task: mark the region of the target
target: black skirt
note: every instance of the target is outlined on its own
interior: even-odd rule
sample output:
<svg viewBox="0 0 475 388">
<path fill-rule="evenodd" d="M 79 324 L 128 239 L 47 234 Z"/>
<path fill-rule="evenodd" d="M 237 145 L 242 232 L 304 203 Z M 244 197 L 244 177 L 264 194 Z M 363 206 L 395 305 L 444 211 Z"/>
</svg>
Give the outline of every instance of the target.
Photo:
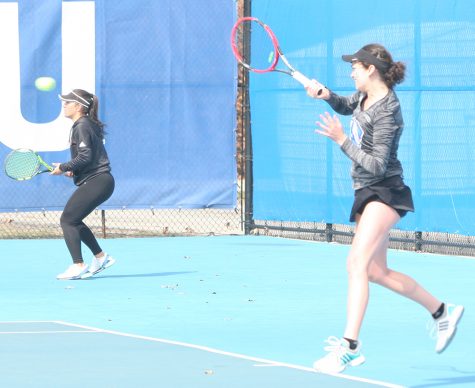
<svg viewBox="0 0 475 388">
<path fill-rule="evenodd" d="M 378 201 L 386 204 L 397 211 L 401 218 L 405 216 L 408 211 L 414 212 L 414 207 L 411 190 L 408 186 L 406 186 L 400 176 L 392 176 L 370 186 L 364 187 L 355 191 L 355 196 L 353 205 L 350 216 L 350 222 L 354 222 L 357 214 L 362 214 L 364 208 L 369 202 Z"/>
</svg>

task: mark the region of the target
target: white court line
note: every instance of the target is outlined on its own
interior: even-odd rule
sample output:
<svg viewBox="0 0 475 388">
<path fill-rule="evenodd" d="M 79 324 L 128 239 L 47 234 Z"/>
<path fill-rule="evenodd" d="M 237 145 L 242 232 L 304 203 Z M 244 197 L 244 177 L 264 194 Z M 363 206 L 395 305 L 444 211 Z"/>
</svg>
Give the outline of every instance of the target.
<svg viewBox="0 0 475 388">
<path fill-rule="evenodd" d="M 56 331 L 50 331 L 47 330 L 43 331 L 0 331 L 0 335 L 5 334 L 51 334 L 72 333 L 99 333 L 98 331 L 86 330 L 66 330 L 60 331 L 62 330 Z"/>
<path fill-rule="evenodd" d="M 51 330 L 29 331 L 24 330 L 10 331 L 1 331 L 1 325 L 8 324 L 25 324 L 46 323 L 50 324 L 52 323 L 59 324 L 55 321 L 37 321 L 0 321 L 0 335 L 3 334 L 50 334 L 73 333 L 99 333 L 101 330 L 82 329 L 84 330 Z M 60 323 L 58 323 L 64 325 L 66 324 Z"/>
<path fill-rule="evenodd" d="M 51 330 L 29 331 L 24 330 L 10 331 L 5 331 L 1 330 L 1 325 L 8 324 L 25 324 L 46 323 L 50 324 L 53 323 L 58 324 L 58 322 L 52 321 L 0 321 L 0 335 L 3 334 L 50 334 L 73 333 L 97 333 L 101 331 L 95 330 L 89 330 L 91 329 L 85 330 Z"/>
<path fill-rule="evenodd" d="M 248 356 L 240 354 L 224 351 L 203 346 L 176 341 L 169 340 L 145 336 L 126 333 L 87 326 L 61 321 L 9 321 L 7 322 L 0 322 L 0 324 L 45 323 L 52 323 L 72 327 L 80 328 L 84 330 L 58 331 L 46 331 L 24 332 L 0 332 L 0 334 L 19 334 L 32 333 L 36 334 L 49 333 L 104 333 L 118 336 L 168 344 L 190 348 L 226 356 L 247 360 L 257 362 L 252 366 L 257 367 L 284 367 L 292 369 L 316 373 L 314 369 L 307 367 Z M 362 382 L 369 384 L 377 385 L 390 388 L 406 388 L 403 386 L 385 382 L 340 374 L 327 374 L 338 378 Z"/>
<path fill-rule="evenodd" d="M 318 373 L 312 368 L 269 360 L 220 350 L 198 345 L 181 342 L 138 335 L 96 328 L 62 321 L 50 321 L 67 326 L 77 327 L 93 331 L 96 331 L 114 335 L 168 344 L 200 350 L 216 354 L 252 361 L 259 363 L 259 366 L 277 366 L 315 373 Z M 400 385 L 374 380 L 340 374 L 328 374 L 336 377 L 349 380 L 362 382 L 375 385 L 378 385 L 390 388 L 406 388 Z"/>
<path fill-rule="evenodd" d="M 0 325 L 3 324 L 15 324 L 28 323 L 26 324 L 33 323 L 58 323 L 55 321 L 35 320 L 27 320 L 25 321 L 0 321 Z"/>
</svg>

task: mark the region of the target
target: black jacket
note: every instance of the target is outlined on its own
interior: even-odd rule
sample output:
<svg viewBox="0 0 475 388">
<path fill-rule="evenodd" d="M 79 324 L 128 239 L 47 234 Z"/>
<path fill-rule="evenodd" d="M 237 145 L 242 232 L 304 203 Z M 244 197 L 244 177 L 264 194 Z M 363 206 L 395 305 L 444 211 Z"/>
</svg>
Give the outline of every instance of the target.
<svg viewBox="0 0 475 388">
<path fill-rule="evenodd" d="M 87 116 L 84 116 L 75 121 L 71 129 L 70 138 L 70 143 L 71 161 L 60 164 L 60 169 L 65 172 L 69 170 L 73 172 L 74 183 L 78 186 L 90 179 L 100 174 L 108 172 L 111 170 L 108 156 L 104 146 L 103 132 L 99 126 Z"/>
</svg>

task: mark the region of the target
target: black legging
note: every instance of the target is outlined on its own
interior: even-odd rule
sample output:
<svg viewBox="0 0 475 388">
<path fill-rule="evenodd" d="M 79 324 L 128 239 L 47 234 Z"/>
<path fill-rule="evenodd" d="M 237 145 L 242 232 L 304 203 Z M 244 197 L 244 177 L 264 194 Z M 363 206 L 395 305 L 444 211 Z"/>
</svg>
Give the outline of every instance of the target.
<svg viewBox="0 0 475 388">
<path fill-rule="evenodd" d="M 77 188 L 66 204 L 60 219 L 60 223 L 62 228 L 66 244 L 69 250 L 74 263 L 83 263 L 81 248 L 81 242 L 84 242 L 95 256 L 102 251 L 95 237 L 90 229 L 83 221 L 95 208 L 107 200 L 113 193 L 115 184 L 113 176 L 108 173 L 104 173 L 87 181 Z"/>
</svg>

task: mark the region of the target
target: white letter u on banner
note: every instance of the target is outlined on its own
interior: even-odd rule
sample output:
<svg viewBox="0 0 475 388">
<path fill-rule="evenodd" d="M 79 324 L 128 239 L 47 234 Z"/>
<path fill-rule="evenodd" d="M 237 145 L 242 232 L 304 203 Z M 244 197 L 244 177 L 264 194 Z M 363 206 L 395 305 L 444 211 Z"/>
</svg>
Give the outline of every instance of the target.
<svg viewBox="0 0 475 388">
<path fill-rule="evenodd" d="M 0 52 L 2 56 L 0 63 L 0 73 L 2 88 L 0 92 L 0 142 L 12 149 L 27 148 L 37 151 L 60 151 L 69 148 L 68 140 L 71 122 L 63 117 L 61 113 L 55 120 L 45 123 L 33 123 L 26 120 L 21 113 L 19 28 L 18 23 L 19 12 L 17 3 L 0 3 Z M 62 93 L 68 92 L 75 88 L 80 88 L 95 93 L 95 5 L 94 1 L 62 2 Z"/>
</svg>

